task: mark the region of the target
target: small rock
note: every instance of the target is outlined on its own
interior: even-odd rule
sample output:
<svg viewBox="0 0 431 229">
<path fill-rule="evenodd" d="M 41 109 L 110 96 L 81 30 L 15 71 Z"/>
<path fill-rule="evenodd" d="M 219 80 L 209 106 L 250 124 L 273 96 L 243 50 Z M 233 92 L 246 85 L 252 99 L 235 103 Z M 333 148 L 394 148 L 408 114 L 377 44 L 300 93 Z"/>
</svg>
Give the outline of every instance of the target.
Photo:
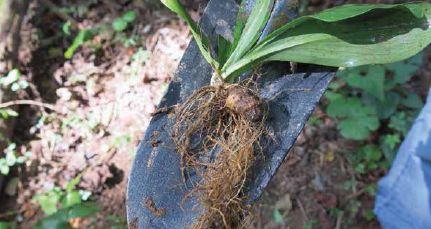
<svg viewBox="0 0 431 229">
<path fill-rule="evenodd" d="M 69 101 L 71 99 L 72 95 L 71 91 L 67 88 L 63 87 L 64 88 L 60 88 L 56 90 L 56 93 L 60 100 L 65 101 Z"/>
<path fill-rule="evenodd" d="M 143 30 L 142 30 L 144 34 L 146 34 L 150 32 L 152 28 L 152 25 L 148 24 L 149 25 L 144 26 Z"/>
<path fill-rule="evenodd" d="M 324 191 L 325 189 L 323 180 L 321 176 L 317 174 L 316 174 L 315 178 L 311 181 L 312 184 L 315 189 L 319 191 Z"/>
<path fill-rule="evenodd" d="M 305 148 L 303 147 L 295 147 L 295 154 L 299 156 L 299 157 L 303 157 L 305 154 Z"/>
<path fill-rule="evenodd" d="M 291 210 L 292 208 L 292 204 L 290 194 L 286 194 L 277 201 L 275 205 L 275 208 L 280 210 L 284 211 L 285 214 Z"/>
</svg>

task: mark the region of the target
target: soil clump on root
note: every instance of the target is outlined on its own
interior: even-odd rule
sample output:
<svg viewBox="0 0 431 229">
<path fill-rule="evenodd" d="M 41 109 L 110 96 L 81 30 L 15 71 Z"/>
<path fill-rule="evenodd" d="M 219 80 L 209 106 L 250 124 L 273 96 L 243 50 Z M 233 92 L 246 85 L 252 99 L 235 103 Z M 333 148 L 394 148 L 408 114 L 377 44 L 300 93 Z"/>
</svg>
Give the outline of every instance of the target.
<svg viewBox="0 0 431 229">
<path fill-rule="evenodd" d="M 173 135 L 177 150 L 181 154 L 182 162 L 183 177 L 187 178 L 189 174 L 184 173 L 189 169 L 193 169 L 201 179 L 195 184 L 192 193 L 197 195 L 200 203 L 203 207 L 203 213 L 192 228 L 238 228 L 243 227 L 242 223 L 250 211 L 250 207 L 246 205 L 245 184 L 258 153 L 263 153 L 259 143 L 265 132 L 266 110 L 266 105 L 254 90 L 244 85 L 234 84 L 224 84 L 216 86 L 206 86 L 196 91 L 183 103 L 177 107 Z"/>
</svg>

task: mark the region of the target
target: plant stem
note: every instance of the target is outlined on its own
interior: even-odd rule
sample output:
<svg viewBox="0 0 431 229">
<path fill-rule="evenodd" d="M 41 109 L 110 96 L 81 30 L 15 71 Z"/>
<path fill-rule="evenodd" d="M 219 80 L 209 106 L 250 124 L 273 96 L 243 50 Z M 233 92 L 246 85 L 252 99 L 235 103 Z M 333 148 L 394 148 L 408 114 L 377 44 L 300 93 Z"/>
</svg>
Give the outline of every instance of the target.
<svg viewBox="0 0 431 229">
<path fill-rule="evenodd" d="M 11 216 L 16 215 L 22 212 L 22 210 L 10 210 L 12 211 L 8 211 L 4 213 L 0 214 L 0 218 L 5 218 Z"/>
<path fill-rule="evenodd" d="M 342 220 L 344 213 L 344 211 L 341 211 L 337 218 L 336 225 L 335 229 L 341 229 Z"/>
<path fill-rule="evenodd" d="M 10 107 L 16 105 L 32 105 L 41 107 L 46 108 L 51 110 L 56 111 L 56 109 L 53 105 L 40 102 L 32 100 L 16 100 L 12 101 L 3 103 L 0 104 L 0 109 Z"/>
<path fill-rule="evenodd" d="M 214 69 L 214 72 L 211 78 L 211 85 L 213 86 L 217 85 L 222 84 L 227 81 L 223 78 L 218 70 Z"/>
</svg>

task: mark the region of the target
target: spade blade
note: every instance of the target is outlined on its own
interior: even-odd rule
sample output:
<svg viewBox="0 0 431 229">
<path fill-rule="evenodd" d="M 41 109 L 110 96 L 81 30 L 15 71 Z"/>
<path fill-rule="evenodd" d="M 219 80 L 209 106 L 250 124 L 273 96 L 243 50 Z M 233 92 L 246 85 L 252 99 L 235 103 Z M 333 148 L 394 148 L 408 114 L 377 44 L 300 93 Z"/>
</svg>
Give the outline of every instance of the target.
<svg viewBox="0 0 431 229">
<path fill-rule="evenodd" d="M 170 134 L 173 122 L 171 113 L 165 112 L 154 116 L 140 144 L 134 161 L 129 179 L 127 194 L 127 215 L 129 228 L 188 228 L 199 216 L 201 209 L 194 195 L 187 197 L 192 189 L 190 185 L 184 184 L 180 166 L 180 159 Z M 261 97 L 267 100 L 269 105 L 269 115 L 266 126 L 275 138 L 275 143 L 267 146 L 265 150 L 265 159 L 257 162 L 253 169 L 253 175 L 246 187 L 250 202 L 258 199 L 283 161 L 334 75 L 334 73 L 314 71 L 294 74 L 286 74 L 289 64 L 276 63 L 265 66 L 262 71 L 264 75 L 257 81 Z M 197 89 L 210 83 L 212 70 L 201 55 L 196 44 L 192 41 L 181 60 L 174 79 L 170 84 L 167 91 L 158 108 L 169 107 L 182 102 Z M 234 0 L 219 1 L 212 0 L 208 5 L 201 20 L 201 25 L 204 31 L 211 37 L 218 34 L 228 37 L 232 30 L 238 8 Z M 278 0 L 275 4 L 272 16 L 265 32 L 270 32 L 272 23 L 279 23 L 280 19 L 288 20 L 295 16 L 295 11 L 289 8 L 287 0 Z M 189 179 L 199 179 L 193 176 Z"/>
</svg>

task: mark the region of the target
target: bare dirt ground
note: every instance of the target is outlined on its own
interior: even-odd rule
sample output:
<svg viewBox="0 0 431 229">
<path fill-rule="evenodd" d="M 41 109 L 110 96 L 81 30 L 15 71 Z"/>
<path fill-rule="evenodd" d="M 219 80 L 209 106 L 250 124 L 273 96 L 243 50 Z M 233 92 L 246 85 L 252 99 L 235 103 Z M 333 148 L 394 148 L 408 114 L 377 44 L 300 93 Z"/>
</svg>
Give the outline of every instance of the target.
<svg viewBox="0 0 431 229">
<path fill-rule="evenodd" d="M 369 174 L 369 177 L 357 177 L 350 162 L 345 157 L 355 149 L 355 143 L 344 140 L 338 135 L 333 121 L 325 118 L 323 122 L 317 125 L 307 125 L 302 132 L 290 153 L 263 195 L 256 208 L 256 219 L 253 224 L 253 228 L 359 228 L 379 228 L 378 223 L 374 220 L 363 217 L 373 206 L 373 197 L 366 193 L 365 189 L 368 184 L 373 183 L 383 174 Z M 325 116 L 318 109 L 316 116 Z M 275 211 L 280 213 L 281 218 L 275 215 Z M 344 211 L 343 216 L 338 213 Z"/>
<path fill-rule="evenodd" d="M 21 106 L 13 139 L 18 145 L 21 152 L 32 151 L 31 165 L 14 172 L 21 177 L 16 194 L 6 198 L 11 209 L 0 208 L 0 211 L 17 210 L 19 216 L 24 216 L 20 228 L 31 228 L 42 214 L 32 199 L 38 193 L 57 187 L 64 187 L 66 183 L 88 168 L 79 185 L 80 189 L 90 191 L 104 211 L 99 216 L 115 215 L 125 218 L 125 198 L 127 178 L 136 148 L 163 93 L 174 72 L 181 57 L 190 40 L 190 35 L 186 26 L 167 11 L 152 12 L 145 8 L 135 8 L 139 16 L 132 28 L 125 32 L 128 36 L 140 37 L 139 44 L 129 48 L 117 41 L 114 34 L 100 33 L 76 52 L 70 60 L 63 59 L 62 54 L 68 41 L 64 38 L 55 35 L 61 31 L 62 18 L 34 0 L 23 31 L 25 36 L 20 54 L 21 70 L 28 81 L 33 83 L 32 90 L 21 97 L 41 100 L 54 105 L 54 111 L 41 109 L 37 107 Z M 101 7 L 96 3 L 88 3 L 79 25 L 85 28 L 92 28 L 112 20 L 128 10 L 135 7 L 131 4 L 122 5 L 112 2 Z M 78 7 L 64 0 L 58 7 Z M 97 51 L 91 45 L 99 45 Z"/>
<path fill-rule="evenodd" d="M 22 94 L 19 98 L 36 100 L 55 105 L 53 110 L 30 106 L 20 106 L 17 124 L 12 141 L 17 143 L 19 152 L 32 151 L 31 164 L 16 168 L 8 178 L 19 177 L 17 191 L 9 196 L 3 195 L 2 203 L 7 203 L 0 208 L 0 220 L 20 218 L 20 228 L 31 228 L 43 214 L 33 199 L 36 194 L 55 187 L 62 187 L 81 172 L 85 171 L 78 188 L 92 193 L 90 198 L 99 203 L 103 210 L 98 216 L 100 229 L 110 226 L 103 219 L 110 214 L 125 218 L 125 196 L 127 179 L 136 148 L 163 93 L 174 73 L 180 59 L 191 38 L 188 28 L 172 14 L 165 10 L 150 10 L 138 1 L 119 1 L 99 0 L 71 2 L 63 0 L 54 2 L 58 7 L 75 10 L 71 15 L 80 28 L 93 28 L 104 24 L 108 24 L 128 10 L 136 10 L 138 17 L 132 26 L 120 34 L 109 31 L 98 34 L 76 51 L 70 60 L 64 58 L 63 53 L 71 43 L 71 38 L 60 35 L 64 19 L 60 14 L 41 2 L 33 1 L 22 32 L 23 42 L 20 53 L 21 71 L 32 86 Z M 338 135 L 333 121 L 319 109 L 314 114 L 323 121 L 307 125 L 287 158 L 256 207 L 252 228 L 379 228 L 379 224 L 370 213 L 374 200 L 372 191 L 368 187 L 376 182 L 386 171 L 378 170 L 365 176 L 356 176 L 347 157 L 356 144 L 345 140 Z M 345 1 L 311 1 L 311 7 L 319 8 L 332 6 Z M 127 47 L 121 39 L 123 35 L 127 37 L 139 37 L 135 44 Z M 191 11 L 196 18 L 201 11 Z M 193 4 L 193 8 L 200 9 L 199 5 Z M 422 71 L 429 71 L 429 66 Z"/>
</svg>

